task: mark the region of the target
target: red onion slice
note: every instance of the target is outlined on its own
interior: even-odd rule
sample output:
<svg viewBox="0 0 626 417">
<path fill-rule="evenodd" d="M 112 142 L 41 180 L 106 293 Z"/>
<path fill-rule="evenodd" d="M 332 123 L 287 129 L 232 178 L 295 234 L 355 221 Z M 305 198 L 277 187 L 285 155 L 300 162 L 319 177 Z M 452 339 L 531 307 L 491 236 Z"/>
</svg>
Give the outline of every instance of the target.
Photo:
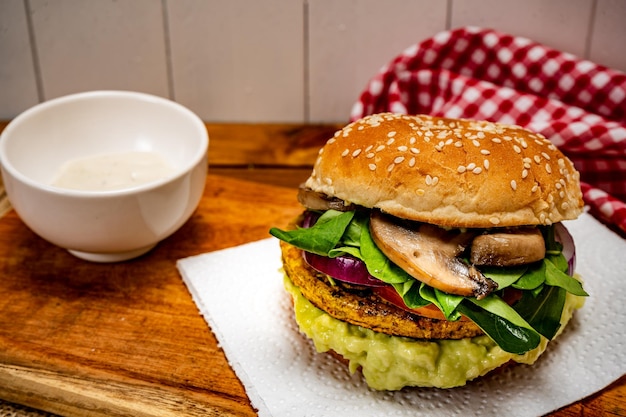
<svg viewBox="0 0 626 417">
<path fill-rule="evenodd" d="M 568 271 L 568 275 L 572 276 L 575 270 L 576 259 L 575 246 L 573 238 L 565 226 L 561 223 L 557 223 L 555 226 L 555 239 L 563 245 L 562 253 L 567 261 L 569 266 Z"/>
<path fill-rule="evenodd" d="M 326 274 L 335 279 L 348 283 L 374 287 L 388 285 L 382 281 L 373 277 L 369 274 L 365 265 L 361 260 L 350 256 L 340 256 L 335 258 L 331 258 L 303 251 L 305 261 L 313 268 L 322 273 Z"/>
</svg>

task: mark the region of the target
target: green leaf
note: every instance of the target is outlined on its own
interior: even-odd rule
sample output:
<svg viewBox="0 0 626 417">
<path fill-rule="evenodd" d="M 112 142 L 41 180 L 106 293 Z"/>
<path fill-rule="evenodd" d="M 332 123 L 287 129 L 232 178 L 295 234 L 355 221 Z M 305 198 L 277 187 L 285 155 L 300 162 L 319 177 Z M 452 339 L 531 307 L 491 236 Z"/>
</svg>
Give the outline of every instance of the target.
<svg viewBox="0 0 626 417">
<path fill-rule="evenodd" d="M 354 211 L 346 212 L 341 212 L 333 210 L 329 210 L 322 215 L 316 224 L 309 228 L 298 228 L 294 230 L 284 231 L 277 228 L 270 229 L 270 234 L 301 249 L 324 256 L 328 256 L 329 251 L 335 247 L 342 237 L 346 229 L 354 216 Z"/>
<path fill-rule="evenodd" d="M 466 316 L 479 326 L 482 330 L 504 350 L 511 353 L 518 354 L 523 354 L 535 348 L 539 345 L 541 338 L 539 334 L 535 331 L 526 327 L 514 324 L 505 318 L 482 309 L 468 299 L 464 299 L 457 308 L 459 312 Z"/>
<path fill-rule="evenodd" d="M 581 283 L 577 280 L 561 270 L 550 260 L 546 258 L 544 261 L 546 274 L 545 281 L 547 285 L 554 286 L 562 288 L 571 293 L 578 296 L 588 296 L 588 293 L 583 288 Z"/>
<path fill-rule="evenodd" d="M 389 284 L 401 284 L 414 278 L 409 275 L 402 269 L 390 261 L 375 244 L 369 232 L 368 228 L 363 228 L 361 232 L 360 247 L 363 258 L 369 273 L 373 276 Z"/>
<path fill-rule="evenodd" d="M 485 276 L 495 281 L 498 285 L 498 290 L 505 288 L 512 285 L 514 283 L 521 277 L 525 274 L 529 267 L 525 265 L 524 266 L 514 267 L 481 267 L 480 270 L 483 274 Z"/>
<path fill-rule="evenodd" d="M 532 327 L 523 317 L 501 298 L 497 295 L 492 293 L 486 297 L 479 300 L 475 298 L 468 298 L 472 303 L 493 314 L 504 318 L 508 321 L 517 326 L 524 327 L 532 330 Z"/>
<path fill-rule="evenodd" d="M 360 247 L 360 243 L 361 235 L 364 230 L 368 228 L 368 221 L 369 217 L 367 213 L 356 211 L 354 216 L 341 239 L 342 244 L 348 246 Z"/>
<path fill-rule="evenodd" d="M 513 284 L 512 283 L 512 287 L 523 290 L 532 290 L 537 288 L 543 284 L 545 280 L 545 266 L 543 262 L 537 262 L 537 263 L 528 268 L 524 275 Z"/>
<path fill-rule="evenodd" d="M 448 320 L 455 321 L 459 319 L 461 315 L 457 310 L 458 305 L 459 305 L 465 297 L 446 293 L 437 289 L 433 289 L 439 306 L 442 311 Z"/>
<path fill-rule="evenodd" d="M 556 334 L 560 326 L 560 321 L 566 297 L 566 291 L 562 288 L 545 285 L 540 293 L 536 296 L 531 293 L 525 292 L 515 307 L 518 312 L 534 329 L 547 338 L 551 340 Z"/>
<path fill-rule="evenodd" d="M 418 281 L 413 279 L 406 282 L 402 284 L 392 284 L 395 289 L 402 297 L 406 305 L 410 308 L 419 308 L 431 304 L 429 300 L 423 298 L 420 293 L 420 289 L 421 283 Z"/>
</svg>

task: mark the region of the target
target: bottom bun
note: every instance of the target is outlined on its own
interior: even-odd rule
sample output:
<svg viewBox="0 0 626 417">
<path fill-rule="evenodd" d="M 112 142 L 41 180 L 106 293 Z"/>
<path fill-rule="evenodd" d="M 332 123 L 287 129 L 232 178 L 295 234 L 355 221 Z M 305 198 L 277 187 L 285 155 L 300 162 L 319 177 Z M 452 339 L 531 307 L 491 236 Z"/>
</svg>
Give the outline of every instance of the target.
<svg viewBox="0 0 626 417">
<path fill-rule="evenodd" d="M 523 355 L 516 355 L 503 351 L 486 335 L 454 340 L 430 340 L 388 335 L 336 319 L 313 305 L 293 282 L 286 273 L 283 281 L 285 288 L 292 296 L 296 322 L 302 332 L 312 340 L 318 352 L 330 352 L 341 357 L 347 362 L 351 373 L 361 370 L 368 386 L 376 390 L 397 390 L 407 387 L 426 387 L 449 388 L 465 385 L 469 381 L 485 374 L 511 361 L 532 365 L 545 350 L 548 342 L 544 337 L 539 346 Z M 575 309 L 580 308 L 584 302 L 584 298 L 574 296 L 568 293 L 562 315 L 560 333 L 569 321 Z"/>
</svg>

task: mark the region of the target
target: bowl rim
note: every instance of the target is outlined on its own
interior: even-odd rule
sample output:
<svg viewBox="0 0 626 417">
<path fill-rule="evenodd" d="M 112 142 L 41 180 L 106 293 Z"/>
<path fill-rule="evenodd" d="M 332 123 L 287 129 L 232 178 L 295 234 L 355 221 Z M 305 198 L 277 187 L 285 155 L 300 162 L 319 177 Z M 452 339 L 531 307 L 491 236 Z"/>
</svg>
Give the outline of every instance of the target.
<svg viewBox="0 0 626 417">
<path fill-rule="evenodd" d="M 53 194 L 74 197 L 99 198 L 122 196 L 152 190 L 168 183 L 173 182 L 186 175 L 202 162 L 208 165 L 208 152 L 209 138 L 206 126 L 197 114 L 181 104 L 166 98 L 147 93 L 124 90 L 93 90 L 65 95 L 41 102 L 27 109 L 11 120 L 0 134 L 0 165 L 2 171 L 6 171 L 13 177 L 33 188 Z M 201 140 L 201 145 L 197 150 L 189 165 L 175 171 L 164 178 L 135 186 L 111 190 L 76 190 L 59 187 L 33 180 L 15 168 L 8 157 L 7 150 L 7 137 L 22 123 L 38 113 L 45 111 L 49 108 L 64 103 L 99 97 L 123 97 L 156 103 L 171 107 L 184 114 L 193 124 L 200 134 Z"/>
</svg>

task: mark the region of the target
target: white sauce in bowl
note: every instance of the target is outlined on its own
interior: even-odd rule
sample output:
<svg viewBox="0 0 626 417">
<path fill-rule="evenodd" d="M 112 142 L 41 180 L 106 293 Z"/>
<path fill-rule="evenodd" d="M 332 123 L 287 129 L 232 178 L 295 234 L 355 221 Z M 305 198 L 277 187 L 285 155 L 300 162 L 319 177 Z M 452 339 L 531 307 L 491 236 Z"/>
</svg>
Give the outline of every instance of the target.
<svg viewBox="0 0 626 417">
<path fill-rule="evenodd" d="M 52 185 L 62 188 L 89 191 L 105 191 L 125 189 L 156 181 L 165 178 L 173 172 L 173 167 L 170 166 L 162 155 L 156 152 L 148 152 L 133 151 L 127 152 L 86 157 L 69 161 L 61 167 L 57 176 Z"/>
</svg>

